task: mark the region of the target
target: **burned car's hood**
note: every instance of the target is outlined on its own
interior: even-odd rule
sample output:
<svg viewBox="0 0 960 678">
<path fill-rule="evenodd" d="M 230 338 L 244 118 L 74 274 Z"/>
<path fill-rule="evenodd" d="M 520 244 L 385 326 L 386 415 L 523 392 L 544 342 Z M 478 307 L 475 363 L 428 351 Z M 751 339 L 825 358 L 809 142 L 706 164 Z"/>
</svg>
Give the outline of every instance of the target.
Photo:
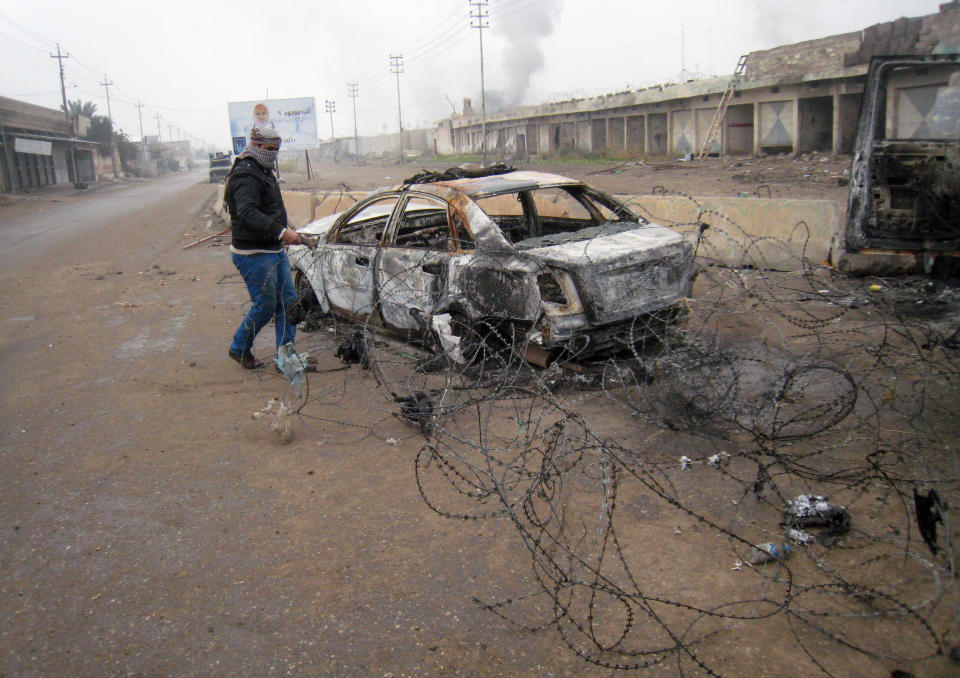
<svg viewBox="0 0 960 678">
<path fill-rule="evenodd" d="M 301 228 L 297 229 L 299 233 L 312 236 L 325 236 L 342 213 L 342 212 L 323 217 L 315 221 L 309 223 Z"/>
</svg>

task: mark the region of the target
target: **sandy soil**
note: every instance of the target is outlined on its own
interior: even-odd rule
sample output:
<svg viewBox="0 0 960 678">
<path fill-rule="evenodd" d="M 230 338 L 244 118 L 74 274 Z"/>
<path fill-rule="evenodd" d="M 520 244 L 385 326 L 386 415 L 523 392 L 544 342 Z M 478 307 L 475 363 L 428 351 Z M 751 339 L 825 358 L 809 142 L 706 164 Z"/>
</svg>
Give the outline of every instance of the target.
<svg viewBox="0 0 960 678">
<path fill-rule="evenodd" d="M 613 162 L 539 161 L 517 165 L 526 168 L 576 177 L 614 194 L 641 194 L 662 190 L 700 196 L 805 198 L 835 200 L 845 204 L 847 194 L 846 183 L 849 173 L 850 157 L 811 153 L 795 157 L 780 156 L 709 158 L 701 162 L 668 161 L 645 163 L 641 161 Z M 396 184 L 421 169 L 442 170 L 452 166 L 450 162 L 410 162 L 402 165 L 388 162 L 357 166 L 346 162 L 318 167 L 311 182 L 302 174 L 287 174 L 283 177 L 291 188 L 315 187 L 324 190 L 335 190 L 343 184 L 354 190 L 367 190 Z"/>
<path fill-rule="evenodd" d="M 183 246 L 223 228 L 211 213 L 214 187 L 199 181 L 173 203 L 103 224 L 102 237 L 51 242 L 43 256 L 0 271 L 0 357 L 3 457 L 0 485 L 0 675 L 165 675 L 596 676 L 635 675 L 584 663 L 551 627 L 534 633 L 511 624 L 474 603 L 518 598 L 537 587 L 529 553 L 509 519 L 450 519 L 428 509 L 425 496 L 449 508 L 460 506 L 442 477 L 415 464 L 426 443 L 421 432 L 400 420 L 375 373 L 335 359 L 336 327 L 301 335 L 300 346 L 319 356 L 321 369 L 300 398 L 273 369 L 245 372 L 225 356 L 229 339 L 249 300 L 221 240 L 184 250 Z M 781 599 L 787 584 L 780 574 L 735 568 L 744 548 L 697 518 L 710 515 L 721 525 L 760 525 L 766 506 L 738 494 L 744 481 L 736 461 L 722 479 L 704 463 L 675 480 L 672 491 L 689 498 L 693 512 L 678 509 L 644 485 L 625 483 L 618 499 L 622 548 L 639 573 L 639 588 L 702 609 L 739 600 L 732 617 L 706 619 L 671 605 L 656 606 L 634 628 L 665 623 L 705 642 L 694 651 L 722 676 L 820 676 L 807 650 L 838 675 L 885 675 L 900 665 L 879 655 L 844 651 L 787 618 L 761 627 L 741 618 L 765 614 L 764 599 Z M 538 164 L 535 168 L 580 177 L 613 193 L 646 193 L 658 186 L 695 195 L 754 195 L 765 184 L 773 196 L 845 200 L 845 189 L 837 183 L 850 158 L 711 160 L 699 171 L 682 162 L 653 165 Z M 674 467 L 682 453 L 698 458 L 718 451 L 692 434 L 666 438 L 602 391 L 574 391 L 566 403 L 595 422 L 600 436 L 649 453 L 649 461 Z M 286 174 L 289 187 L 373 189 L 443 163 L 322 166 L 315 181 Z M 57 201 L 83 201 L 96 196 L 51 195 L 0 204 L 0 219 L 38 212 Z M 882 631 L 896 637 L 922 656 L 931 645 L 922 625 L 896 623 Z M 684 653 L 639 675 L 707 675 Z M 550 620 L 551 607 L 537 600 L 517 607 L 516 617 L 530 627 Z M 928 677 L 955 675 L 956 665 L 939 656 L 917 664 Z M 595 470 L 587 469 L 569 485 L 583 485 L 584 504 L 598 500 Z M 921 591 L 930 575 L 921 567 L 902 588 Z M 497 410 L 487 414 L 524 429 L 518 414 Z M 298 416 L 277 417 L 275 399 L 300 409 Z M 259 336 L 255 353 L 270 354 L 271 328 Z M 275 428 L 289 423 L 291 443 L 284 445 Z M 949 615 L 950 605 L 922 610 L 926 616 Z M 537 426 L 549 427 L 551 415 L 536 415 Z M 596 608 L 616 616 L 614 600 Z M 656 642 L 671 643 L 663 632 L 653 631 Z M 579 536 L 587 539 L 594 528 L 581 525 Z"/>
</svg>

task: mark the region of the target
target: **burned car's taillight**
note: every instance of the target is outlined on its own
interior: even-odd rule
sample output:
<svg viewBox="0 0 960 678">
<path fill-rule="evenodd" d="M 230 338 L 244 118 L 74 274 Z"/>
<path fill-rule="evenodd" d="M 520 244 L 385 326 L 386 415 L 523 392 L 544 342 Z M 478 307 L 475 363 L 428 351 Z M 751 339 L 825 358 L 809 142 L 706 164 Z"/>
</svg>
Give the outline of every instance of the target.
<svg viewBox="0 0 960 678">
<path fill-rule="evenodd" d="M 567 305 L 569 301 L 559 281 L 553 272 L 543 272 L 538 275 L 537 282 L 542 301 L 562 306 Z"/>
</svg>

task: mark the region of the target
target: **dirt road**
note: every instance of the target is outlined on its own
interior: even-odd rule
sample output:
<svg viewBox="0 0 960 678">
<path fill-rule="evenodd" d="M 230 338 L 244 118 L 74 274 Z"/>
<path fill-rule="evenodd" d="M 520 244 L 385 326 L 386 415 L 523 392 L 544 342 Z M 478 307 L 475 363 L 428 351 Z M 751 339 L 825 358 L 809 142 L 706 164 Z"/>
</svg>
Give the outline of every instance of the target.
<svg viewBox="0 0 960 678">
<path fill-rule="evenodd" d="M 572 654 L 559 651 L 553 633 L 532 638 L 492 619 L 471 602 L 492 558 L 499 561 L 508 547 L 491 525 L 471 530 L 428 511 L 413 482 L 412 459 L 423 440 L 388 414 L 387 405 L 369 382 L 356 382 L 342 404 L 378 426 L 332 440 L 323 421 L 294 422 L 295 442 L 286 446 L 252 413 L 283 392 L 283 380 L 274 372 L 247 373 L 226 357 L 228 341 L 248 299 L 223 247 L 180 248 L 207 233 L 202 209 L 215 190 L 198 175 L 140 185 L 0 207 L 2 225 L 62 223 L 79 216 L 84 223 L 42 240 L 43 247 L 8 250 L 13 259 L 0 271 L 0 372 L 3 378 L 3 473 L 0 479 L 0 675 L 582 675 L 586 667 Z M 126 195 L 136 195 L 141 209 L 115 208 Z"/>
</svg>

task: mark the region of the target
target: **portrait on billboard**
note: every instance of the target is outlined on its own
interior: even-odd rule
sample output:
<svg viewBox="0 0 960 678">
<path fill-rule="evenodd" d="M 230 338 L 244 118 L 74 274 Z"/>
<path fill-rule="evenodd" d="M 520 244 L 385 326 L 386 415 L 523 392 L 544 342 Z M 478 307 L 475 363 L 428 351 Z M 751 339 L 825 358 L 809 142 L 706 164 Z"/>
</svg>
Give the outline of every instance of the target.
<svg viewBox="0 0 960 678">
<path fill-rule="evenodd" d="M 264 100 L 228 103 L 228 112 L 234 151 L 242 150 L 249 138 L 249 132 L 254 127 L 274 129 L 281 137 L 285 149 L 315 147 L 317 143 L 316 109 L 314 97 L 305 98 Z"/>
</svg>

